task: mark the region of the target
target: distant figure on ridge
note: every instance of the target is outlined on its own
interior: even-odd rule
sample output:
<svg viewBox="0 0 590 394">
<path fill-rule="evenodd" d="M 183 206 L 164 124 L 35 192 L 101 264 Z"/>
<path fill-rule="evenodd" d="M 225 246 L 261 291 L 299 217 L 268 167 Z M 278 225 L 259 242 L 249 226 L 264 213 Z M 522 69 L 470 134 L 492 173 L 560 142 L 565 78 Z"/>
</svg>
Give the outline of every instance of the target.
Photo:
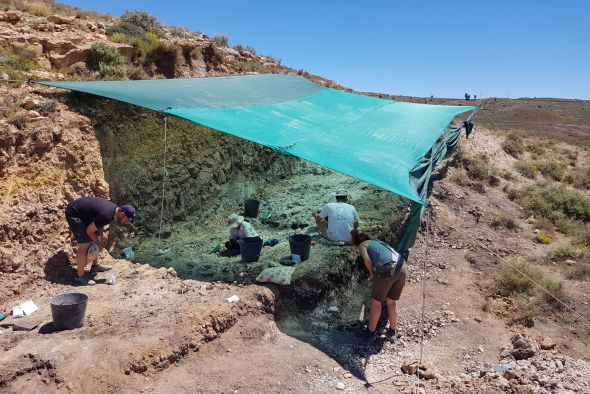
<svg viewBox="0 0 590 394">
<path fill-rule="evenodd" d="M 359 254 L 373 281 L 371 293 L 371 302 L 369 318 L 366 334 L 369 340 L 375 340 L 381 336 L 381 332 L 376 331 L 382 308 L 382 303 L 386 302 L 389 321 L 389 327 L 386 332 L 386 337 L 390 342 L 394 342 L 397 332 L 397 307 L 396 302 L 399 300 L 406 281 L 407 271 L 404 257 L 387 244 L 378 240 L 372 240 L 365 234 L 361 233 L 357 230 L 352 230 L 352 243 L 358 247 Z"/>
<path fill-rule="evenodd" d="M 79 285 L 95 285 L 94 281 L 85 275 L 85 267 L 88 263 L 87 256 L 90 247 L 95 243 L 99 253 L 104 246 L 99 238 L 100 235 L 107 225 L 114 220 L 121 224 L 126 224 L 128 221 L 133 222 L 135 215 L 135 208 L 131 205 L 118 205 L 106 199 L 95 197 L 83 197 L 70 202 L 66 208 L 65 214 L 69 227 L 73 234 L 78 244 L 78 248 L 76 253 L 77 275 L 75 283 Z M 91 267 L 90 272 L 104 272 L 112 269 L 112 266 L 102 265 L 95 261 Z"/>
<path fill-rule="evenodd" d="M 355 207 L 347 203 L 348 197 L 348 193 L 342 189 L 334 193 L 337 202 L 326 203 L 319 213 L 312 212 L 316 222 L 319 232 L 330 241 L 337 242 L 350 243 L 351 239 L 351 230 L 358 228 L 359 222 L 359 217 Z"/>
<path fill-rule="evenodd" d="M 240 247 L 239 241 L 241 238 L 252 237 L 258 237 L 257 233 L 249 222 L 245 221 L 243 216 L 235 214 L 231 214 L 228 218 L 227 222 L 228 226 L 229 234 L 229 240 L 225 244 L 227 250 L 239 253 Z"/>
</svg>

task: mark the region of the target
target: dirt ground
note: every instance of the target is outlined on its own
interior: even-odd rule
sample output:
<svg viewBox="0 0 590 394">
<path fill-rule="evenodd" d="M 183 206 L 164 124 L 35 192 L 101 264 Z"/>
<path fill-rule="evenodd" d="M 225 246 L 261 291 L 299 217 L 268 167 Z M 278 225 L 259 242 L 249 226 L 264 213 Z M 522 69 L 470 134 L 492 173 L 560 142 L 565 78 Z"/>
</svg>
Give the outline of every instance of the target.
<svg viewBox="0 0 590 394">
<path fill-rule="evenodd" d="M 438 377 L 420 382 L 423 392 L 503 392 L 507 390 L 480 382 L 468 374 L 490 370 L 515 332 L 523 332 L 538 340 L 549 335 L 557 342 L 556 351 L 584 363 L 589 361 L 588 329 L 583 322 L 566 316 L 567 324 L 551 315 L 537 320 L 533 327 L 511 326 L 501 314 L 484 310 L 493 268 L 502 256 L 523 253 L 541 256 L 560 242 L 549 246 L 532 243 L 533 225 L 527 223 L 521 209 L 497 187 L 480 194 L 445 179 L 435 183 L 428 230 L 421 234 L 409 260 L 409 280 L 399 304 L 400 336 L 396 343 L 366 344 L 353 331 L 339 326 L 350 322 L 366 300 L 369 283 L 354 266 L 348 271 L 351 283 L 325 291 L 315 307 L 296 309 L 286 295 L 252 283 L 257 271 L 278 264 L 289 252 L 286 236 L 297 231 L 316 235 L 310 212 L 331 199 L 331 190 L 342 187 L 349 189 L 364 227 L 379 232 L 387 215 L 404 213 L 397 198 L 345 176 L 312 168 L 259 190 L 263 213 L 270 208 L 280 224 L 274 228 L 253 220 L 264 239 L 279 238 L 279 246 L 264 249 L 260 262 L 247 266 L 233 258 L 209 254 L 210 248 L 225 237 L 225 217 L 241 208 L 238 204 L 219 211 L 210 222 L 179 224 L 162 245 L 155 238 L 129 239 L 136 252 L 136 261 L 114 260 L 117 282 L 111 286 L 104 283 L 107 273 L 99 274 L 97 286 L 81 288 L 40 278 L 3 302 L 8 307 L 30 298 L 41 308 L 27 319 L 40 325 L 32 332 L 15 332 L 4 328 L 1 333 L 0 387 L 7 392 L 201 392 L 205 393 L 320 392 L 410 392 L 416 383 L 415 376 L 404 375 L 399 368 L 405 360 L 420 358 L 420 323 L 423 263 L 426 267 L 426 308 L 422 356 Z M 85 327 L 57 333 L 52 330 L 49 302 L 52 295 L 81 290 L 90 296 Z M 312 258 L 297 268 L 304 270 L 327 263 L 353 264 L 354 248 L 319 242 L 312 250 Z M 475 152 L 484 148 L 498 161 L 508 160 L 498 146 L 498 138 L 490 130 L 478 129 L 475 138 L 464 147 Z M 519 234 L 491 228 L 489 218 L 498 210 L 515 217 L 523 229 Z M 570 288 L 580 314 L 589 315 L 588 282 L 578 282 Z M 241 298 L 237 304 L 229 304 L 225 298 L 235 294 Z M 3 274 L 2 280 L 9 280 L 16 274 Z M 290 224 L 305 224 L 295 231 Z M 450 166 L 447 176 L 458 170 Z M 141 263 L 146 260 L 160 269 Z"/>
</svg>

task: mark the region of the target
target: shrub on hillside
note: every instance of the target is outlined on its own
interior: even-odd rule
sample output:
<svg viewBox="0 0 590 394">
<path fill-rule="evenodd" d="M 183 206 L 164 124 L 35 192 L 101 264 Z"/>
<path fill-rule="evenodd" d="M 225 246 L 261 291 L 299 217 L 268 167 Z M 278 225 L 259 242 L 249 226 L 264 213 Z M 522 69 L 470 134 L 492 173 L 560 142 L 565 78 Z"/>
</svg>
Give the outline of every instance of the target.
<svg viewBox="0 0 590 394">
<path fill-rule="evenodd" d="M 137 65 L 139 66 L 134 66 L 129 68 L 127 71 L 127 75 L 129 79 L 134 80 L 144 80 L 149 79 L 149 76 L 145 70 L 141 65 Z"/>
<path fill-rule="evenodd" d="M 129 37 L 125 34 L 121 32 L 115 32 L 113 33 L 112 33 L 107 36 L 110 41 L 118 43 L 122 43 L 127 42 L 128 38 Z"/>
<path fill-rule="evenodd" d="M 210 44 L 205 47 L 202 50 L 203 59 L 205 62 L 208 70 L 214 69 L 218 66 L 223 63 L 223 55 L 219 49 L 213 44 Z"/>
<path fill-rule="evenodd" d="M 529 278 L 539 283 L 543 277 L 542 272 L 537 268 L 524 261 L 516 260 L 512 261 L 503 263 L 498 271 L 494 276 L 495 286 L 497 293 L 505 296 L 521 294 L 532 294 L 535 287 L 534 283 L 521 274 L 522 272 Z"/>
<path fill-rule="evenodd" d="M 590 189 L 590 166 L 585 168 L 577 168 L 573 169 L 564 177 L 564 181 L 572 185 L 577 188 Z"/>
<path fill-rule="evenodd" d="M 32 3 L 28 8 L 28 12 L 34 15 L 39 16 L 45 17 L 51 15 L 52 11 L 51 6 L 50 8 L 47 4 L 41 3 Z"/>
<path fill-rule="evenodd" d="M 537 164 L 538 169 L 541 173 L 546 176 L 550 176 L 552 178 L 557 181 L 561 181 L 564 176 L 567 166 L 563 163 L 558 162 L 554 161 L 542 161 Z"/>
<path fill-rule="evenodd" d="M 561 281 L 557 282 L 547 278 L 542 283 L 542 285 L 546 291 L 540 290 L 541 298 L 545 304 L 556 310 L 563 310 L 564 306 L 557 300 L 565 301 L 566 297 L 565 290 L 565 284 Z"/>
<path fill-rule="evenodd" d="M 157 42 L 146 51 L 144 63 L 147 65 L 154 64 L 158 72 L 164 75 L 168 78 L 172 78 L 174 77 L 180 54 L 180 48 L 174 44 L 163 42 Z"/>
<path fill-rule="evenodd" d="M 519 139 L 511 139 L 507 138 L 502 144 L 502 149 L 506 152 L 512 156 L 516 158 L 520 157 L 520 156 L 523 152 L 524 154 L 525 146 L 523 142 L 522 139 L 518 138 Z"/>
<path fill-rule="evenodd" d="M 189 33 L 189 32 L 186 28 L 175 26 L 169 26 L 167 29 L 169 36 L 175 38 L 182 38 L 186 37 Z"/>
<path fill-rule="evenodd" d="M 491 176 L 497 172 L 496 170 L 490 162 L 489 158 L 486 154 L 473 155 L 463 150 L 459 150 L 456 156 L 457 159 L 465 169 L 469 179 L 482 182 L 489 182 Z"/>
<path fill-rule="evenodd" d="M 538 231 L 535 236 L 535 240 L 537 243 L 544 244 L 550 244 L 552 241 L 552 237 L 548 232 L 542 231 Z"/>
<path fill-rule="evenodd" d="M 590 197 L 587 196 L 577 191 L 569 189 L 563 186 L 544 186 L 542 187 L 531 187 L 521 190 L 521 196 L 516 198 L 520 204 L 528 211 L 536 215 L 550 218 L 555 223 L 554 219 L 558 213 L 562 213 L 565 217 L 584 222 L 590 222 Z"/>
<path fill-rule="evenodd" d="M 153 32 L 161 35 L 163 31 L 163 27 L 158 21 L 156 17 L 150 15 L 146 12 L 142 11 L 126 11 L 121 17 L 121 21 L 134 25 L 141 28 L 147 32 Z"/>
<path fill-rule="evenodd" d="M 99 63 L 99 72 L 102 78 L 111 79 L 126 79 L 126 70 L 122 65 L 118 64 L 111 64 Z"/>
<path fill-rule="evenodd" d="M 524 176 L 533 179 L 535 178 L 538 172 L 538 170 L 534 163 L 528 161 L 522 160 L 516 160 L 513 165 L 516 170 Z"/>
<path fill-rule="evenodd" d="M 502 227 L 506 228 L 513 231 L 517 231 L 521 229 L 521 228 L 515 220 L 514 217 L 504 214 L 497 214 L 492 217 L 490 225 L 495 228 Z"/>
<path fill-rule="evenodd" d="M 11 46 L 7 47 L 0 47 L 0 65 L 4 65 L 14 70 L 21 71 L 27 71 L 38 68 L 37 55 L 34 51 L 28 48 L 19 46 Z"/>
<path fill-rule="evenodd" d="M 116 48 L 113 48 L 103 43 L 96 43 L 91 46 L 86 62 L 88 69 L 94 71 L 100 71 L 101 63 L 103 66 L 115 66 L 123 64 L 124 60 Z"/>
<path fill-rule="evenodd" d="M 582 249 L 571 246 L 566 246 L 564 247 L 559 247 L 554 250 L 549 252 L 546 257 L 546 261 L 555 261 L 559 262 L 564 261 L 570 259 L 578 259 L 584 257 L 587 253 Z"/>
<path fill-rule="evenodd" d="M 264 72 L 266 69 L 258 59 L 253 59 L 255 60 L 247 61 L 239 61 L 235 62 L 234 66 L 238 71 L 243 72 Z"/>
<path fill-rule="evenodd" d="M 106 32 L 109 37 L 117 33 L 122 34 L 129 39 L 135 37 L 143 37 L 146 32 L 143 28 L 130 23 L 122 22 L 115 25 L 109 27 Z"/>
<path fill-rule="evenodd" d="M 217 34 L 212 37 L 211 36 L 211 40 L 216 46 L 221 47 L 226 47 L 228 44 L 228 37 L 227 37 L 223 35 Z"/>
</svg>

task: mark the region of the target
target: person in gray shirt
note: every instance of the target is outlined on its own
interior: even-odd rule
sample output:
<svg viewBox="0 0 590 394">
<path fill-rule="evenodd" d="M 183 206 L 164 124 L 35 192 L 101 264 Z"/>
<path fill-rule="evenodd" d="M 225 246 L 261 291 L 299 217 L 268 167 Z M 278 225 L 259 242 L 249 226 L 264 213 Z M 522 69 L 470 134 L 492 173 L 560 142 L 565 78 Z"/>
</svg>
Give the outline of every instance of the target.
<svg viewBox="0 0 590 394">
<path fill-rule="evenodd" d="M 382 303 L 386 302 L 389 320 L 389 327 L 386 332 L 386 338 L 390 341 L 394 341 L 397 333 L 397 307 L 396 303 L 399 299 L 406 281 L 407 271 L 403 256 L 383 241 L 370 239 L 366 234 L 361 233 L 357 230 L 351 230 L 353 244 L 358 247 L 359 254 L 373 282 L 371 294 L 371 303 L 369 321 L 367 327 L 367 335 L 371 340 L 380 337 L 381 333 L 377 331 L 377 325 L 381 315 Z"/>
</svg>

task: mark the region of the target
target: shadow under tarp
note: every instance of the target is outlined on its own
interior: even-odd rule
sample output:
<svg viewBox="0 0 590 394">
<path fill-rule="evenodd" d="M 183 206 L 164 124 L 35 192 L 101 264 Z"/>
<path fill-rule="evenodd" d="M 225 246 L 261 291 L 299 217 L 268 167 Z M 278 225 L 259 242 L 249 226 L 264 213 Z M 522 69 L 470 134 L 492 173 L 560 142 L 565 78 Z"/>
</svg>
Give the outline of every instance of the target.
<svg viewBox="0 0 590 394">
<path fill-rule="evenodd" d="M 309 344 L 331 357 L 357 378 L 366 381 L 365 368 L 370 357 L 381 352 L 385 342 L 384 338 L 370 341 L 365 336 L 365 315 L 368 319 L 371 283 L 359 275 L 354 275 L 348 286 L 332 291 L 314 309 L 309 309 L 297 303 L 297 299 L 289 299 L 281 298 L 276 320 L 279 328 L 282 332 Z M 386 308 L 383 308 L 378 330 L 383 329 L 387 321 Z"/>
</svg>

